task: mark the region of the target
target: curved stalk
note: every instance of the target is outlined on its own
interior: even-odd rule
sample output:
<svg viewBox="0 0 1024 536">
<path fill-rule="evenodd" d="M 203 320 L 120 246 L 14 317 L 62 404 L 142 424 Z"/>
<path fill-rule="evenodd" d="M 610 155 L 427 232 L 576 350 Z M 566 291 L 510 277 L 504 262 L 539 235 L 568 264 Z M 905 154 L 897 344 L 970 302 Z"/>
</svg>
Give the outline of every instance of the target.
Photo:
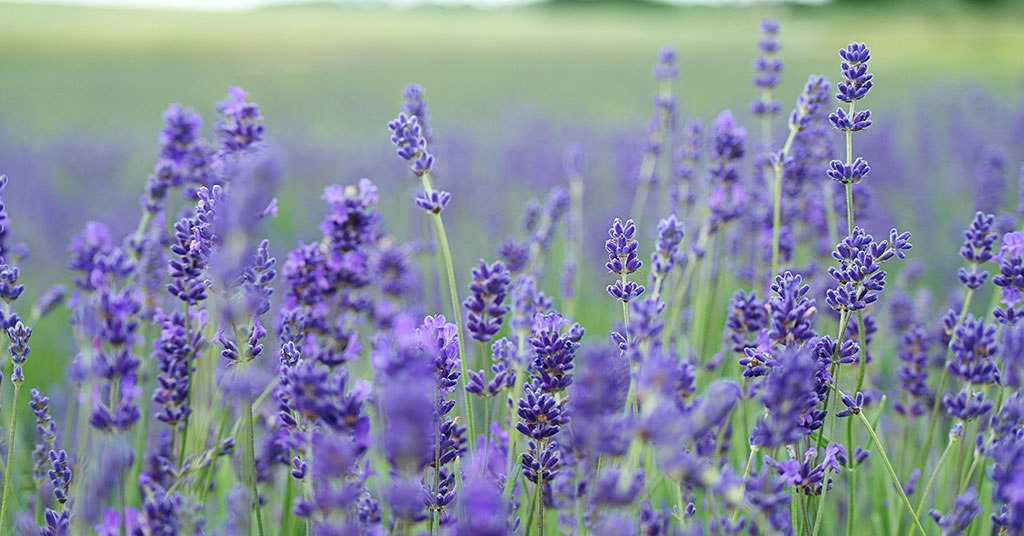
<svg viewBox="0 0 1024 536">
<path fill-rule="evenodd" d="M 467 422 L 467 428 L 469 435 L 468 442 L 471 453 L 475 452 L 475 432 L 473 414 L 469 393 L 466 389 L 466 363 L 461 312 L 455 278 L 451 251 L 442 219 L 439 213 L 431 213 L 444 261 L 444 269 L 447 273 L 452 309 L 458 336 L 458 348 L 460 363 L 460 379 L 463 395 L 463 401 Z M 428 173 L 421 176 L 423 188 L 429 196 L 433 191 L 431 175 Z"/>
</svg>

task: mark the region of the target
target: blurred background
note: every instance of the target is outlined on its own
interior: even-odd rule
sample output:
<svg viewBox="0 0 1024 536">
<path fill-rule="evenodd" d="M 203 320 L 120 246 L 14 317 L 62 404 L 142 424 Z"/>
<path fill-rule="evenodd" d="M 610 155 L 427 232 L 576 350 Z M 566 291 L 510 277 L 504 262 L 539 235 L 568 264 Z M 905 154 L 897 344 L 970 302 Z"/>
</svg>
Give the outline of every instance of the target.
<svg viewBox="0 0 1024 536">
<path fill-rule="evenodd" d="M 1020 2 L 909 1 L 903 2 L 726 3 L 706 0 L 691 3 L 480 0 L 476 2 L 265 3 L 248 0 L 110 0 L 0 3 L 0 171 L 11 178 L 5 196 L 15 240 L 29 243 L 33 257 L 21 263 L 31 300 L 51 282 L 68 282 L 66 247 L 71 236 L 89 220 L 107 221 L 120 237 L 136 227 L 144 181 L 156 162 L 162 111 L 172 102 L 193 107 L 205 117 L 204 134 L 211 135 L 215 105 L 232 85 L 242 85 L 261 106 L 269 144 L 281 168 L 280 215 L 267 229 L 279 259 L 301 239 L 314 240 L 323 210 L 319 195 L 325 185 L 369 178 L 379 186 L 388 229 L 402 240 L 417 238 L 423 220 L 410 201 L 415 184 L 404 163 L 394 156 L 386 124 L 397 114 L 407 82 L 423 84 L 432 116 L 439 185 L 455 196 L 446 213 L 462 287 L 476 258 L 496 259 L 497 244 L 514 230 L 524 202 L 566 182 L 562 156 L 570 143 L 579 143 L 585 160 L 587 262 L 582 268 L 585 283 L 603 287 L 602 242 L 609 220 L 628 211 L 656 88 L 651 72 L 661 46 L 672 45 L 679 51 L 681 76 L 676 85 L 681 119 L 707 121 L 727 108 L 754 133 L 759 131 L 748 107 L 756 94 L 751 82 L 761 17 L 779 19 L 785 72 L 775 95 L 787 112 L 810 73 L 838 78 L 838 49 L 853 40 L 868 42 L 876 85 L 865 105 L 874 111 L 875 126 L 856 141 L 872 165 L 873 201 L 869 229 L 878 233 L 894 223 L 915 234 L 915 255 L 928 260 L 925 270 L 937 288 L 954 278 L 959 236 L 976 207 L 980 180 L 1005 212 L 1016 210 L 1019 170 L 1024 153 L 1024 7 Z M 787 129 L 782 117 L 776 123 L 778 140 Z M 546 286 L 557 294 L 557 269 Z M 641 233 L 653 237 L 653 216 Z"/>
</svg>

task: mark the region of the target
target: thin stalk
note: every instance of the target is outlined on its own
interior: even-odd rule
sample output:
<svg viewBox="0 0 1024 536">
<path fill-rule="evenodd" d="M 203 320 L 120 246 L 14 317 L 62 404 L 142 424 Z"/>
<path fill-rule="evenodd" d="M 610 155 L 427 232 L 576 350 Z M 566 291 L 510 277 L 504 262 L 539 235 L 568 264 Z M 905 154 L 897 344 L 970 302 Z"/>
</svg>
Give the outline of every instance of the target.
<svg viewBox="0 0 1024 536">
<path fill-rule="evenodd" d="M 434 213 L 432 216 L 444 259 L 450 293 L 449 294 L 459 342 L 458 347 L 461 373 L 460 379 L 463 395 L 463 399 L 467 420 L 467 429 L 469 433 L 468 443 L 471 453 L 475 452 L 475 432 L 472 408 L 469 393 L 466 389 L 466 363 L 464 346 L 463 329 L 460 306 L 454 272 L 451 250 L 440 213 Z M 427 173 L 421 176 L 424 189 L 429 196 L 433 191 L 431 174 Z"/>
<path fill-rule="evenodd" d="M 834 207 L 834 197 L 832 185 L 830 181 L 823 184 L 823 194 L 825 201 L 826 211 L 825 209 L 827 227 L 829 234 L 831 244 L 839 244 L 838 227 Z"/>
<path fill-rule="evenodd" d="M 755 456 L 759 449 L 759 445 L 751 445 L 751 449 L 744 472 L 742 479 L 743 482 L 749 477 Z M 733 525 L 737 522 L 745 495 L 745 486 L 742 486 L 740 493 L 740 499 L 734 512 L 732 518 Z"/>
<path fill-rule="evenodd" d="M 528 511 L 527 519 L 526 536 L 530 535 L 532 531 L 534 514 L 536 507 L 539 494 L 540 486 L 539 482 L 537 483 L 531 500 L 530 507 Z"/>
<path fill-rule="evenodd" d="M 699 259 L 694 256 L 691 251 L 687 256 L 686 265 L 673 298 L 669 316 L 662 337 L 662 346 L 667 348 L 670 341 L 671 335 L 675 329 L 680 314 L 687 290 L 688 289 L 698 263 Z M 699 230 L 695 247 L 701 249 L 706 245 L 710 232 L 706 225 Z"/>
<path fill-rule="evenodd" d="M 0 534 L 3 533 L 4 522 L 6 518 L 7 507 L 10 494 L 11 475 L 14 471 L 13 460 L 13 456 L 15 449 L 15 434 L 17 422 L 18 405 L 21 383 L 14 383 L 13 401 L 11 408 L 11 420 L 9 430 L 8 449 L 5 466 L 2 503 L 0 503 Z"/>
<path fill-rule="evenodd" d="M 188 355 L 186 356 L 187 372 L 186 384 L 187 392 L 187 399 L 186 403 L 191 406 L 193 402 L 193 382 L 195 363 L 194 349 L 190 347 Z M 182 468 L 187 451 L 187 447 L 190 425 L 192 421 L 191 415 L 186 415 L 183 425 L 182 439 L 177 463 L 179 471 Z M 189 303 L 183 301 L 185 332 L 185 339 L 190 345 L 191 339 L 191 324 L 189 310 Z"/>
<path fill-rule="evenodd" d="M 775 176 L 773 198 L 773 227 L 772 250 L 772 278 L 778 273 L 779 246 L 781 223 L 781 190 L 783 170 L 783 163 L 788 154 L 796 134 L 797 130 L 791 126 L 789 130 L 789 134 L 782 150 L 782 156 L 774 165 Z M 765 132 L 770 134 L 770 128 L 766 128 Z M 765 124 L 768 124 L 765 119 Z"/>
<path fill-rule="evenodd" d="M 515 463 L 517 453 L 517 446 L 519 433 L 516 429 L 518 422 L 518 403 L 524 387 L 526 373 L 525 366 L 518 364 L 525 350 L 526 338 L 525 333 L 519 333 L 517 337 L 517 354 L 518 358 L 515 366 L 516 378 L 512 393 L 510 412 L 509 444 L 507 462 L 508 470 L 506 474 L 512 475 L 514 469 L 519 465 Z M 503 497 L 507 500 L 511 495 L 514 484 L 514 478 L 507 478 L 503 492 Z"/>
<path fill-rule="evenodd" d="M 927 532 L 923 528 L 917 515 L 907 496 L 899 479 L 874 429 L 863 412 L 859 412 L 855 414 L 860 420 L 867 431 L 876 447 L 890 477 L 891 482 L 898 492 L 901 500 L 906 510 L 911 516 L 915 526 L 922 536 L 927 536 Z M 846 396 L 836 386 L 835 388 L 839 396 Z"/>
<path fill-rule="evenodd" d="M 803 526 L 799 524 L 799 519 L 796 507 L 797 507 L 797 502 L 802 502 L 800 496 L 794 487 L 790 487 L 790 503 L 789 507 L 791 527 L 794 532 L 794 535 L 799 536 L 803 534 Z"/>
<path fill-rule="evenodd" d="M 853 536 L 853 522 L 855 502 L 855 479 L 854 456 L 854 442 L 852 426 L 852 419 L 847 419 L 847 491 L 848 495 L 847 500 L 847 536 Z"/>
<path fill-rule="evenodd" d="M 252 395 L 246 397 L 245 408 L 245 428 L 247 456 L 247 465 L 246 470 L 249 482 L 248 481 L 249 490 L 252 495 L 252 507 L 255 512 L 256 524 L 260 536 L 264 535 L 263 525 L 259 497 L 256 474 L 254 430 L 253 401 Z"/>
</svg>

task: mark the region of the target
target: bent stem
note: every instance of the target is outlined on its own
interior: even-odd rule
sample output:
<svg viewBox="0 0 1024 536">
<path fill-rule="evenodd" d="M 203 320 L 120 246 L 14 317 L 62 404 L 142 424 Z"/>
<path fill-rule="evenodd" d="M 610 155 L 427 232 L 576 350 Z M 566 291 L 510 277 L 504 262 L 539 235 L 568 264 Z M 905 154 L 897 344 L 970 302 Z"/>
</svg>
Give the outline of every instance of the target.
<svg viewBox="0 0 1024 536">
<path fill-rule="evenodd" d="M 467 421 L 467 429 L 469 433 L 468 441 L 471 453 L 475 452 L 475 432 L 473 414 L 469 393 L 466 389 L 466 364 L 461 314 L 451 252 L 444 225 L 440 213 L 431 213 L 444 261 L 443 268 L 447 273 L 452 309 L 457 330 L 460 367 L 460 378 Z M 433 191 L 431 174 L 427 173 L 421 176 L 423 188 L 429 196 Z"/>
<path fill-rule="evenodd" d="M 959 436 L 951 436 L 949 441 L 942 454 L 926 485 L 915 509 L 915 514 L 920 515 L 927 499 L 930 494 L 931 489 L 954 444 L 959 441 Z"/>
<path fill-rule="evenodd" d="M 890 477 L 891 482 L 896 489 L 906 510 L 911 516 L 915 526 L 922 536 L 927 536 L 926 532 L 923 528 L 917 515 L 907 496 L 899 479 L 886 453 L 884 448 L 873 427 L 864 414 L 864 412 L 857 412 L 856 415 L 860 420 L 877 448 L 888 473 Z M 839 396 L 847 396 L 837 387 L 833 387 Z"/>
<path fill-rule="evenodd" d="M 14 389 L 11 416 L 11 422 L 9 430 L 8 450 L 6 460 L 4 475 L 3 493 L 2 502 L 0 502 L 0 534 L 3 534 L 4 523 L 6 516 L 11 480 L 11 474 L 13 471 L 13 455 L 15 448 L 15 434 L 17 421 L 18 407 L 18 400 L 20 392 L 21 383 L 14 383 Z"/>
</svg>

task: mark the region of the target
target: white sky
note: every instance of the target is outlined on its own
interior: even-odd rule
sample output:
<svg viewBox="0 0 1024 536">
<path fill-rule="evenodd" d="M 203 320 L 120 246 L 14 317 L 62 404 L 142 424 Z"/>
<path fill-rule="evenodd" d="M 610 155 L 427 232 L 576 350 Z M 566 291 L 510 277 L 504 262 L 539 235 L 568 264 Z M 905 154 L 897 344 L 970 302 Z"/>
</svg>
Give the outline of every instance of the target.
<svg viewBox="0 0 1024 536">
<path fill-rule="evenodd" d="M 161 9 L 209 10 L 216 11 L 244 10 L 267 5 L 273 5 L 317 2 L 322 0 L 0 0 L 1 2 L 48 4 L 112 6 Z M 481 7 L 490 7 L 531 3 L 542 0 L 324 0 L 347 4 L 377 4 L 381 3 L 399 6 L 408 6 L 427 3 L 447 5 L 471 5 Z M 747 4 L 766 0 L 661 0 L 669 3 L 684 4 Z M 827 0 L 797 0 L 810 3 L 819 3 Z"/>
<path fill-rule="evenodd" d="M 241 10 L 268 5 L 276 5 L 294 3 L 310 3 L 310 0 L 0 0 L 17 3 L 114 6 L 161 9 L 214 10 Z M 409 5 L 425 3 L 461 5 L 494 6 L 528 3 L 533 0 L 348 0 L 342 3 L 352 4 L 365 3 L 383 3 L 395 5 Z"/>
</svg>

